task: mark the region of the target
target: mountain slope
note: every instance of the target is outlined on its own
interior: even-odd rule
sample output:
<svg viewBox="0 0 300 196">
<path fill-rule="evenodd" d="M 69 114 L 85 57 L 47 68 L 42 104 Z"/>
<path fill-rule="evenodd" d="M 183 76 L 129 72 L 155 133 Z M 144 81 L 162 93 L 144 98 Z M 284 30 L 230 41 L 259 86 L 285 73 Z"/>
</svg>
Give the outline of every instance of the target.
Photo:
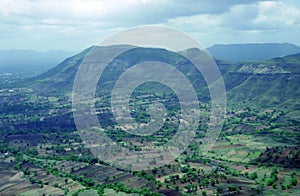
<svg viewBox="0 0 300 196">
<path fill-rule="evenodd" d="M 292 44 L 286 43 L 265 43 L 261 44 L 230 44 L 226 45 L 218 44 L 206 49 L 210 52 L 212 56 L 224 59 L 230 62 L 234 63 L 243 61 L 256 60 L 265 60 L 270 59 L 276 57 L 282 57 L 288 55 L 299 53 L 300 53 L 300 47 Z"/>
<path fill-rule="evenodd" d="M 236 64 L 233 69 L 224 75 L 224 80 L 226 85 L 228 100 L 232 103 L 243 103 L 250 107 L 269 107 L 280 108 L 289 111 L 296 111 L 300 109 L 300 90 L 299 86 L 300 82 L 300 53 L 298 54 L 292 55 L 281 58 L 275 58 L 267 61 L 247 62 Z M 299 120 L 298 117 L 294 116 Z"/>
<path fill-rule="evenodd" d="M 103 73 L 98 83 L 99 88 L 98 89 L 103 92 L 110 91 L 120 75 L 129 68 L 134 65 L 140 63 L 147 61 L 158 61 L 173 65 L 188 76 L 197 89 L 202 89 L 207 85 L 200 73 L 198 73 L 195 67 L 184 57 L 180 54 L 163 49 L 153 48 L 135 48 L 122 54 L 112 61 Z M 29 81 L 31 86 L 38 92 L 51 94 L 64 93 L 69 93 L 72 91 L 73 83 L 77 70 L 84 57 L 92 48 L 88 48 L 79 54 L 67 59 L 54 68 L 39 76 L 30 79 Z M 102 52 L 106 52 L 109 50 L 115 50 L 121 46 L 100 47 L 94 46 L 92 51 Z M 220 61 L 224 67 L 226 63 L 224 61 Z M 204 95 L 207 97 L 207 93 Z"/>
<path fill-rule="evenodd" d="M 223 76 L 227 93 L 228 104 L 237 105 L 241 107 L 257 107 L 261 108 L 276 107 L 289 111 L 298 111 L 300 108 L 300 91 L 299 87 L 300 81 L 300 53 L 294 55 L 262 61 L 248 62 L 244 62 L 231 65 L 221 60 L 216 60 Z M 207 88 L 206 83 L 202 76 L 190 62 L 180 54 L 168 51 L 164 49 L 150 48 L 136 48 L 122 54 L 118 57 L 106 68 L 98 82 L 98 93 L 106 93 L 111 91 L 116 81 L 122 73 L 132 66 L 141 62 L 154 60 L 163 62 L 174 66 L 188 77 L 196 90 L 201 101 L 209 101 L 209 92 Z M 31 87 L 40 93 L 47 94 L 63 94 L 72 92 L 73 83 L 77 70 L 84 57 L 92 49 L 89 48 L 79 54 L 65 60 L 56 67 L 37 77 L 28 80 Z M 117 48 L 112 48 L 99 47 L 97 52 L 106 52 Z"/>
<path fill-rule="evenodd" d="M 29 79 L 26 83 L 28 83 L 37 91 L 41 93 L 50 93 L 59 94 L 67 91 L 66 90 L 66 89 L 71 90 L 72 88 L 73 83 L 72 82 L 74 79 L 78 68 L 86 54 L 89 52 L 92 47 L 90 47 L 81 52 L 80 53 L 66 59 L 59 64 L 53 68 L 40 75 L 37 76 Z"/>
</svg>

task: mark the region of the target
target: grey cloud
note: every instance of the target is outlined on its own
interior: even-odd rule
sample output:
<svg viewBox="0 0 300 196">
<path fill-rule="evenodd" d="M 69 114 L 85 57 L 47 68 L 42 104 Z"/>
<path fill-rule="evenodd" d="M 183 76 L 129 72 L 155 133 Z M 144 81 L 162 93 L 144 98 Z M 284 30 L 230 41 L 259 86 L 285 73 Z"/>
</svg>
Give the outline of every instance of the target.
<svg viewBox="0 0 300 196">
<path fill-rule="evenodd" d="M 206 0 L 202 1 L 196 0 L 192 0 L 184 1 L 177 0 L 173 1 L 162 2 L 161 4 L 151 3 L 145 6 L 135 7 L 137 8 L 133 10 L 129 10 L 126 12 L 120 13 L 120 15 L 111 15 L 105 16 L 105 20 L 110 20 L 110 21 L 120 25 L 128 24 L 133 25 L 146 24 L 161 23 L 165 22 L 169 19 L 177 17 L 181 17 L 194 15 L 207 14 L 219 15 L 228 12 L 232 6 L 242 4 L 252 4 L 256 2 L 252 0 L 233 1 L 213 0 Z"/>
</svg>

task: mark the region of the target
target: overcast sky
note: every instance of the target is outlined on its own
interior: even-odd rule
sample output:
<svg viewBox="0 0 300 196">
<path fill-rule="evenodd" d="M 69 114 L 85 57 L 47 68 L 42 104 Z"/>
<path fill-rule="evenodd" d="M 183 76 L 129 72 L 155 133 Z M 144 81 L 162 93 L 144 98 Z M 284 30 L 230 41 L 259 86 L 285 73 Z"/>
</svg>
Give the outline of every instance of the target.
<svg viewBox="0 0 300 196">
<path fill-rule="evenodd" d="M 8 0 L 0 0 L 0 49 L 7 49 L 18 48 L 45 51 L 52 49 L 58 49 L 72 51 L 78 51 L 98 43 L 111 34 L 133 26 L 153 24 L 171 27 L 189 34 L 200 42 L 205 48 L 215 44 L 277 42 L 287 42 L 300 45 L 300 0 L 270 1 L 240 0 L 128 0 Z"/>
</svg>

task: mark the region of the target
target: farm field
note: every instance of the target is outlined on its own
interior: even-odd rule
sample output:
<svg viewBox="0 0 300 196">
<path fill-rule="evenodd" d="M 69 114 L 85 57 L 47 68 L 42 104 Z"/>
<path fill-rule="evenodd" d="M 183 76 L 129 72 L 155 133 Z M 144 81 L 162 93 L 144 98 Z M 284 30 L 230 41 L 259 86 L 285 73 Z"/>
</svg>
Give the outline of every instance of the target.
<svg viewBox="0 0 300 196">
<path fill-rule="evenodd" d="M 65 60 L 56 67 L 41 75 L 31 78 L 18 78 L 0 77 L 0 195 L 66 195 L 70 196 L 87 195 L 127 195 L 131 196 L 142 195 L 165 195 L 169 196 L 186 195 L 300 195 L 300 163 L 299 74 L 300 54 L 260 61 L 231 64 L 216 58 L 217 66 L 221 70 L 227 93 L 226 108 L 220 132 L 213 139 L 205 136 L 210 135 L 209 128 L 215 118 L 211 115 L 212 107 L 209 90 L 205 87 L 206 81 L 181 54 L 158 48 L 136 48 L 119 56 L 112 62 L 111 67 L 105 69 L 105 77 L 99 81 L 92 104 L 88 101 L 79 104 L 95 107 L 91 110 L 85 110 L 77 116 L 85 123 L 90 121 L 90 113 L 96 114 L 92 119 L 100 123 L 102 127 L 88 126 L 82 131 L 74 120 L 79 109 L 74 107 L 72 90 L 75 72 L 90 48 Z M 110 94 L 119 76 L 133 65 L 155 57 L 172 65 L 185 74 L 194 86 L 199 109 L 181 110 L 181 106 L 195 103 L 180 100 L 173 90 L 159 83 L 152 82 L 140 84 L 131 94 L 128 103 L 129 114 L 133 120 L 119 123 L 112 109 L 112 99 Z M 185 128 L 179 138 L 177 133 L 181 124 L 188 124 L 197 121 L 197 126 Z M 146 127 L 157 120 L 164 123 L 155 131 Z M 210 138 L 215 145 L 204 151 L 202 147 Z M 173 141 L 174 146 L 163 155 L 162 151 Z M 128 163 L 139 163 L 143 166 L 136 170 Z M 136 124 L 140 125 L 142 133 L 135 132 Z M 194 128 L 192 140 L 187 139 L 192 128 Z M 163 106 L 153 111 L 153 105 Z M 200 117 L 193 120 L 192 116 L 197 113 Z M 113 100 L 117 103 L 122 102 L 122 98 Z M 186 113 L 187 119 L 179 119 Z M 171 156 L 182 150 L 175 158 Z M 195 51 L 189 48 L 186 53 Z M 171 139 L 178 137 L 176 143 Z M 165 110 L 164 116 L 159 116 Z"/>
</svg>

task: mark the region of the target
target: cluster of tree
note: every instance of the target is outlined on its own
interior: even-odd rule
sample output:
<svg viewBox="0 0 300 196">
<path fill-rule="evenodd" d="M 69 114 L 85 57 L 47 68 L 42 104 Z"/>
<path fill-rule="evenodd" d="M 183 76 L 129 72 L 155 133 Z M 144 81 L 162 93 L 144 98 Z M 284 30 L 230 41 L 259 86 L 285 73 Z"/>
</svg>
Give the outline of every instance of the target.
<svg viewBox="0 0 300 196">
<path fill-rule="evenodd" d="M 258 159 L 255 160 L 255 162 L 271 165 L 272 164 L 276 164 L 289 168 L 300 168 L 300 148 L 299 146 L 291 147 L 286 147 L 288 146 L 282 147 L 278 146 L 278 147 L 271 148 L 267 148 L 266 151 L 261 154 Z"/>
<path fill-rule="evenodd" d="M 273 188 L 276 188 L 276 182 L 278 179 L 277 174 L 278 176 L 278 170 L 275 168 L 273 168 L 271 173 L 269 177 L 265 180 L 267 186 L 273 186 Z"/>
<path fill-rule="evenodd" d="M 283 191 L 284 190 L 292 188 L 293 186 L 297 186 L 298 182 L 298 180 L 297 180 L 295 172 L 294 171 L 291 175 L 291 177 L 290 181 L 287 185 L 283 185 L 282 183 L 281 187 Z"/>
<path fill-rule="evenodd" d="M 126 187 L 123 183 L 117 182 L 116 182 L 112 184 L 98 184 L 94 187 L 97 189 L 99 195 L 104 195 L 104 189 L 107 188 L 114 189 L 118 194 L 118 192 L 131 193 L 135 193 L 141 195 L 155 196 L 159 196 L 160 194 L 155 193 L 151 192 L 148 188 L 145 188 L 141 190 L 130 188 Z"/>
</svg>

